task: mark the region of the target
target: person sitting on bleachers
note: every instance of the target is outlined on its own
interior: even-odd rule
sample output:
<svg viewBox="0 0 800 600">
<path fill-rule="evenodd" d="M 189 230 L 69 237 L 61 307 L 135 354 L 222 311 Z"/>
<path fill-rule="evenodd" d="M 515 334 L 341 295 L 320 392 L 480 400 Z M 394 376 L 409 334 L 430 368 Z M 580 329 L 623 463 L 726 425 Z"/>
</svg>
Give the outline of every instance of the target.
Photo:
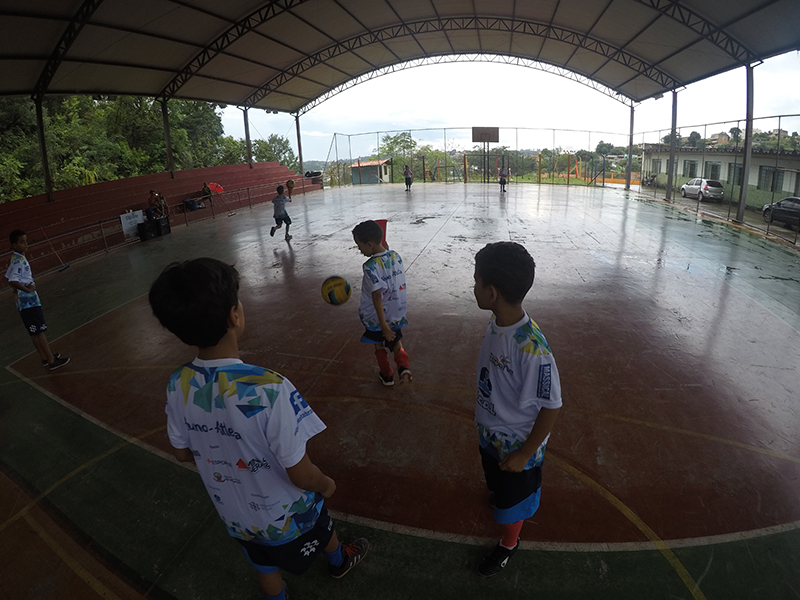
<svg viewBox="0 0 800 600">
<path fill-rule="evenodd" d="M 168 207 L 163 195 L 151 189 L 148 201 L 148 207 L 144 210 L 148 221 L 152 221 L 164 217 L 168 217 Z"/>
</svg>

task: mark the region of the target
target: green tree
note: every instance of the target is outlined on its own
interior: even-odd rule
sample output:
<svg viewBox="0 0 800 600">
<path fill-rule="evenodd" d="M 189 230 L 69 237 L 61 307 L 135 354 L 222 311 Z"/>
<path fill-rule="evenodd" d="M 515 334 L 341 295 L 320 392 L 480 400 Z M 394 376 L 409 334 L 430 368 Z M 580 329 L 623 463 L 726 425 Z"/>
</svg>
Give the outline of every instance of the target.
<svg viewBox="0 0 800 600">
<path fill-rule="evenodd" d="M 729 130 L 729 134 L 730 134 L 732 139 L 735 144 L 738 144 L 741 138 L 742 130 L 738 127 L 733 127 Z"/>
<path fill-rule="evenodd" d="M 702 138 L 701 134 L 696 131 L 692 131 L 688 138 L 688 147 L 698 147 L 698 143 Z"/>
<path fill-rule="evenodd" d="M 252 142 L 254 160 L 261 162 L 278 162 L 292 170 L 298 171 L 299 167 L 298 160 L 294 153 L 289 140 L 285 137 L 274 134 L 272 134 L 265 140 L 256 140 Z"/>
</svg>

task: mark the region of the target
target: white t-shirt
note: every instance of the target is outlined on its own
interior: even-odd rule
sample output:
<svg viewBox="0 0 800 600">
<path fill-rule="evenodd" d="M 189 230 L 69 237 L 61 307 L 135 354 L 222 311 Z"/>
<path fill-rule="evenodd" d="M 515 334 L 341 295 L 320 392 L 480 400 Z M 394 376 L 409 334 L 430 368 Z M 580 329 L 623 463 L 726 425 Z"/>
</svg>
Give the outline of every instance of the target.
<svg viewBox="0 0 800 600">
<path fill-rule="evenodd" d="M 477 379 L 478 388 L 475 411 L 475 420 L 479 433 L 481 446 L 499 460 L 511 452 L 521 448 L 531 431 L 541 408 L 555 409 L 562 405 L 560 383 L 557 368 L 549 347 L 537 324 L 525 313 L 523 319 L 507 328 L 497 326 L 493 315 L 484 335 L 478 362 Z M 530 468 L 541 464 L 548 436 L 543 442 L 526 467 Z"/>
<path fill-rule="evenodd" d="M 326 427 L 290 382 L 278 373 L 234 359 L 204 360 L 196 359 L 173 372 L 168 385 L 166 410 L 170 443 L 177 448 L 191 448 L 200 475 L 214 504 L 230 535 L 245 540 L 256 539 L 262 543 L 276 545 L 291 541 L 313 528 L 315 520 L 298 523 L 293 517 L 306 513 L 321 501 L 314 493 L 299 489 L 290 481 L 286 469 L 297 464 L 305 454 L 307 441 Z"/>
<path fill-rule="evenodd" d="M 406 296 L 406 281 L 401 257 L 394 251 L 388 250 L 370 257 L 363 265 L 363 276 L 359 312 L 359 316 L 366 329 L 373 331 L 380 331 L 381 327 L 372 298 L 372 293 L 380 289 L 385 319 L 391 328 L 396 329 L 401 327 L 408 323 L 406 316 L 407 307 Z"/>
<path fill-rule="evenodd" d="M 285 216 L 287 213 L 284 205 L 288 202 L 292 202 L 290 198 L 284 195 L 277 195 L 271 201 L 274 205 L 274 217 L 278 217 Z"/>
<path fill-rule="evenodd" d="M 5 275 L 6 279 L 10 282 L 17 282 L 24 286 L 28 286 L 34 282 L 30 265 L 25 256 L 17 252 L 14 252 Z M 28 292 L 17 290 L 17 307 L 19 311 L 42 305 L 36 291 Z"/>
</svg>

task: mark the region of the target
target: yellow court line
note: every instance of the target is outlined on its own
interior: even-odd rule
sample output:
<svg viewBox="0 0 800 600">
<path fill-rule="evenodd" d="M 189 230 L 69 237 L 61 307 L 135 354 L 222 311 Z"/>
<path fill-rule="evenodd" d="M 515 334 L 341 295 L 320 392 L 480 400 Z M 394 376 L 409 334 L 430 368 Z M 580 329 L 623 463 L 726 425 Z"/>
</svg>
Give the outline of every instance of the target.
<svg viewBox="0 0 800 600">
<path fill-rule="evenodd" d="M 104 585 L 76 560 L 72 557 L 68 551 L 61 547 L 55 539 L 32 517 L 27 512 L 24 516 L 25 520 L 66 565 L 70 567 L 74 573 L 102 598 L 110 600 L 119 600 L 121 599 Z"/>
<path fill-rule="evenodd" d="M 44 498 L 73 477 L 84 470 L 121 449 L 143 439 L 166 429 L 166 425 L 163 425 L 146 432 L 140 436 L 123 441 L 91 459 L 73 470 L 64 476 L 34 498 L 24 507 L 14 515 L 0 525 L 0 534 L 9 526 L 21 518 L 25 517 L 31 509 L 35 506 Z"/>
<path fill-rule="evenodd" d="M 600 417 L 637 425 L 672 433 L 677 433 L 742 449 L 758 453 L 775 458 L 788 461 L 796 464 L 800 464 L 800 458 L 794 457 L 767 449 L 708 434 L 685 429 L 617 415 L 576 408 L 570 408 L 567 412 L 574 412 L 592 415 L 594 417 Z"/>
<path fill-rule="evenodd" d="M 618 498 L 596 481 L 554 454 L 553 451 L 547 452 L 549 461 L 576 478 L 584 484 L 592 489 L 605 499 L 645 535 L 673 568 L 689 590 L 695 600 L 706 600 L 706 598 L 688 571 L 673 552 L 648 525 Z"/>
</svg>

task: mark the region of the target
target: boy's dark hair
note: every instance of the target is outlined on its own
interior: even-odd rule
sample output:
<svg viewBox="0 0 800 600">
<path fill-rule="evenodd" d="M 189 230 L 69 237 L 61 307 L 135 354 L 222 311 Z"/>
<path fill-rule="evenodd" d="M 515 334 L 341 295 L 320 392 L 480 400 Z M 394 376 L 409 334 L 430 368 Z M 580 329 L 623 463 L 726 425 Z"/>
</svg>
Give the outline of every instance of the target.
<svg viewBox="0 0 800 600">
<path fill-rule="evenodd" d="M 279 185 L 276 190 L 278 194 L 280 194 L 282 195 L 284 191 L 284 187 L 281 185 Z"/>
<path fill-rule="evenodd" d="M 166 267 L 150 288 L 149 301 L 154 314 L 164 327 L 186 344 L 203 348 L 216 346 L 228 330 L 228 317 L 232 308 L 238 306 L 239 274 L 234 267 L 212 258 L 200 258 L 180 263 L 176 262 Z"/>
<path fill-rule="evenodd" d="M 11 245 L 16 244 L 21 237 L 26 235 L 26 232 L 20 229 L 15 229 L 10 233 L 9 238 Z"/>
<path fill-rule="evenodd" d="M 369 242 L 382 243 L 383 237 L 383 230 L 377 222 L 373 220 L 368 220 L 358 224 L 352 231 L 353 236 L 357 241 L 365 243 Z"/>
<path fill-rule="evenodd" d="M 535 262 L 526 249 L 520 244 L 513 242 L 498 242 L 488 244 L 477 253 L 475 257 L 477 273 L 484 286 L 493 285 L 507 302 L 514 304 L 521 303 L 527 293 L 533 285 L 535 274 Z"/>
</svg>

